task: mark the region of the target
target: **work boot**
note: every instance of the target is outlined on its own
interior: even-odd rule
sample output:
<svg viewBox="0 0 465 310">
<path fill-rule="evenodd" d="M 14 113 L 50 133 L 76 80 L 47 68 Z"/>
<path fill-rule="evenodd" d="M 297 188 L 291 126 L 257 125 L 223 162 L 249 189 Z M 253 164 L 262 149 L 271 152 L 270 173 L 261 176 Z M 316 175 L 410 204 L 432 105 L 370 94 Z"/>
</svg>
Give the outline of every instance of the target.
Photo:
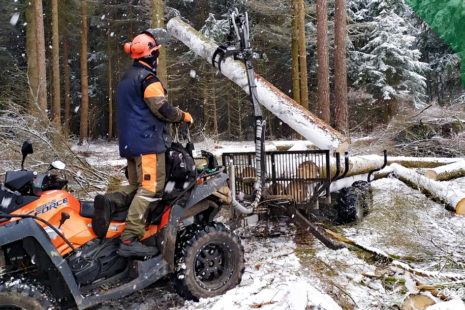
<svg viewBox="0 0 465 310">
<path fill-rule="evenodd" d="M 105 238 L 110 223 L 110 219 L 112 211 L 111 202 L 108 198 L 103 195 L 97 195 L 94 200 L 94 214 L 92 220 L 92 227 L 97 237 L 101 239 Z"/>
<path fill-rule="evenodd" d="M 130 239 L 122 242 L 117 252 L 117 254 L 123 257 L 137 257 L 154 256 L 158 254 L 159 252 L 158 248 L 144 245 L 136 238 L 132 238 Z"/>
</svg>

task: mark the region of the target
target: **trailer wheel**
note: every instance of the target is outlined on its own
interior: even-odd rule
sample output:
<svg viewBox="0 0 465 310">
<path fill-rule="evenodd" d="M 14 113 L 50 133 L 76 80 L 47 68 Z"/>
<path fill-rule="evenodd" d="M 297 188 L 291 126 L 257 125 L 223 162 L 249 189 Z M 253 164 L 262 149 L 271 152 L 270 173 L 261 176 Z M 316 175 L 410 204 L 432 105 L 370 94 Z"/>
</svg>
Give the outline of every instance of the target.
<svg viewBox="0 0 465 310">
<path fill-rule="evenodd" d="M 36 281 L 20 275 L 12 277 L 8 280 L 1 279 L 0 288 L 0 309 L 25 309 L 29 310 L 56 309 L 57 305 L 54 296 L 43 286 Z"/>
<path fill-rule="evenodd" d="M 189 230 L 180 241 L 176 257 L 176 271 L 174 275 L 174 286 L 179 295 L 189 300 L 197 300 L 200 298 L 210 297 L 222 294 L 240 283 L 242 275 L 244 271 L 244 251 L 239 238 L 221 223 L 212 223 L 202 226 L 194 224 L 192 228 L 186 228 Z"/>
<path fill-rule="evenodd" d="M 370 207 L 372 203 L 372 195 L 370 183 L 363 181 L 356 181 L 350 187 L 344 188 L 340 191 L 340 195 L 337 208 L 337 222 L 340 224 L 344 224 L 360 220 L 365 215 L 369 212 Z"/>
<path fill-rule="evenodd" d="M 373 197 L 372 192 L 371 185 L 369 182 L 365 181 L 357 181 L 352 184 L 352 187 L 358 189 L 361 195 L 361 203 L 363 210 L 363 215 L 366 215 L 371 207 L 373 203 Z"/>
</svg>

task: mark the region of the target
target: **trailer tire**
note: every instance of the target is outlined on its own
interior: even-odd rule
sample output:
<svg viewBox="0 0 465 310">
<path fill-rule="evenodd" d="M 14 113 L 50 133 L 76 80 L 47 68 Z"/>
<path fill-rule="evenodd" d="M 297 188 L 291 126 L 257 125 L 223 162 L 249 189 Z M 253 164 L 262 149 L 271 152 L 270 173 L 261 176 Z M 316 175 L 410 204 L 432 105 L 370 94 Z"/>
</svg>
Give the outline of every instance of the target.
<svg viewBox="0 0 465 310">
<path fill-rule="evenodd" d="M 338 203 L 337 214 L 337 222 L 340 224 L 346 224 L 354 221 L 358 221 L 362 219 L 368 212 L 370 208 L 372 201 L 372 196 L 371 187 L 369 183 L 365 181 L 358 181 L 353 183 L 351 187 L 343 188 L 340 192 L 340 197 Z"/>
<path fill-rule="evenodd" d="M 8 308 L 17 309 L 15 308 L 36 310 L 49 309 L 57 309 L 57 305 L 54 297 L 47 288 L 32 279 L 27 278 L 21 275 L 13 276 L 8 280 L 1 279 L 0 288 L 0 309 L 10 309 Z"/>
<path fill-rule="evenodd" d="M 198 301 L 199 298 L 206 298 L 222 294 L 240 283 L 244 269 L 244 250 L 240 240 L 236 235 L 220 223 L 210 223 L 206 225 L 199 225 L 195 224 L 190 227 L 180 239 L 176 255 L 176 269 L 173 281 L 177 293 L 185 299 Z"/>
<path fill-rule="evenodd" d="M 361 197 L 361 203 L 363 210 L 363 215 L 366 215 L 369 211 L 372 206 L 373 202 L 373 197 L 372 192 L 371 185 L 369 182 L 365 181 L 357 181 L 352 184 L 352 187 L 356 188 L 360 193 Z"/>
</svg>

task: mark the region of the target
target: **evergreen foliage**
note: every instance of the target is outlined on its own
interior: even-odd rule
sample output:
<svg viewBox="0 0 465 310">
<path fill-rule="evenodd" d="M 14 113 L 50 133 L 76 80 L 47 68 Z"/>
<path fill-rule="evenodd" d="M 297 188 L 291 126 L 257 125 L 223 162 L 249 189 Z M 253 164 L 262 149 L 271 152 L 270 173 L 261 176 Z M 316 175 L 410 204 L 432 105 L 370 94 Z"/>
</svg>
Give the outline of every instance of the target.
<svg viewBox="0 0 465 310">
<path fill-rule="evenodd" d="M 460 83 L 460 58 L 401 0 L 347 0 L 348 27 L 348 81 L 351 94 L 358 93 L 357 98 L 349 98 L 349 118 L 356 121 L 379 114 L 387 105 L 398 105 L 419 107 L 436 102 L 442 105 L 463 103 L 464 91 Z M 235 7 L 249 12 L 252 34 L 252 47 L 266 52 L 267 60 L 254 62 L 256 72 L 289 95 L 292 91 L 291 20 L 291 0 L 165 0 L 165 22 L 173 16 L 181 16 L 193 26 L 219 43 L 225 42 L 229 26 L 226 15 Z M 179 42 L 172 40 L 167 46 L 169 84 L 169 100 L 192 114 L 196 122 L 194 131 L 199 136 L 215 134 L 227 139 L 247 139 L 253 131 L 251 124 L 251 108 L 245 94 L 204 61 L 196 58 Z M 102 1 L 88 1 L 88 45 L 90 138 L 106 137 L 109 129 L 108 122 L 110 84 L 114 88 L 132 61 L 123 51 L 123 44 L 151 25 L 151 0 L 106 0 Z M 27 78 L 26 23 L 25 10 L 28 0 L 3 2 L 0 17 L 3 26 L 0 30 L 0 64 L 4 73 L 0 78 L 0 103 L 12 100 L 26 108 L 31 99 Z M 62 45 L 64 32 L 69 40 L 70 93 L 71 105 L 71 134 L 79 134 L 81 92 L 79 55 L 80 45 L 80 0 L 59 0 L 60 38 Z M 316 84 L 316 12 L 315 1 L 305 0 L 308 80 L 310 103 L 310 110 L 314 111 Z M 294 133 L 287 126 L 267 113 L 267 136 L 289 138 Z M 51 4 L 44 0 L 44 22 L 47 59 L 51 59 Z M 333 30 L 334 1 L 328 1 L 329 25 L 330 67 L 332 63 L 334 41 Z M 47 61 L 48 101 L 51 101 L 51 61 Z M 117 136 L 117 124 L 113 122 L 113 137 Z M 61 73 L 62 101 L 64 77 Z M 63 55 L 59 62 L 63 74 Z M 382 121 L 373 116 L 373 122 Z M 111 62 L 111 75 L 107 74 Z M 113 111 L 114 120 L 118 111 Z M 330 71 L 330 82 L 334 78 Z"/>
</svg>

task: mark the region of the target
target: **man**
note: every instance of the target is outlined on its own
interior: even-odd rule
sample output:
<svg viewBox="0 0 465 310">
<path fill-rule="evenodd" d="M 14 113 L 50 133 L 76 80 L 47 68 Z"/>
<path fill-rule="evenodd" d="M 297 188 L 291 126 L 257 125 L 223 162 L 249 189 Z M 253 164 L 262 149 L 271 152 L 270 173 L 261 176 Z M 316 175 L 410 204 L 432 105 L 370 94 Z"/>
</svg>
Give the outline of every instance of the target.
<svg viewBox="0 0 465 310">
<path fill-rule="evenodd" d="M 160 43 L 156 41 L 160 33 L 160 29 L 148 29 L 134 38 L 132 42 L 124 45 L 125 52 L 135 60 L 132 66 L 124 75 L 117 87 L 117 94 L 120 156 L 127 158 L 129 185 L 125 186 L 120 192 L 104 196 L 98 195 L 95 200 L 95 212 L 103 218 L 107 229 L 111 212 L 119 211 L 127 205 L 127 201 L 131 201 L 126 219 L 126 225 L 121 237 L 121 243 L 118 254 L 125 257 L 138 256 L 152 256 L 158 253 L 158 248 L 144 245 L 140 242 L 145 233 L 145 224 L 148 213 L 161 200 L 165 182 L 165 152 L 171 143 L 168 123 L 181 121 L 192 122 L 192 116 L 167 102 L 167 93 L 156 74 L 159 53 Z"/>
</svg>

